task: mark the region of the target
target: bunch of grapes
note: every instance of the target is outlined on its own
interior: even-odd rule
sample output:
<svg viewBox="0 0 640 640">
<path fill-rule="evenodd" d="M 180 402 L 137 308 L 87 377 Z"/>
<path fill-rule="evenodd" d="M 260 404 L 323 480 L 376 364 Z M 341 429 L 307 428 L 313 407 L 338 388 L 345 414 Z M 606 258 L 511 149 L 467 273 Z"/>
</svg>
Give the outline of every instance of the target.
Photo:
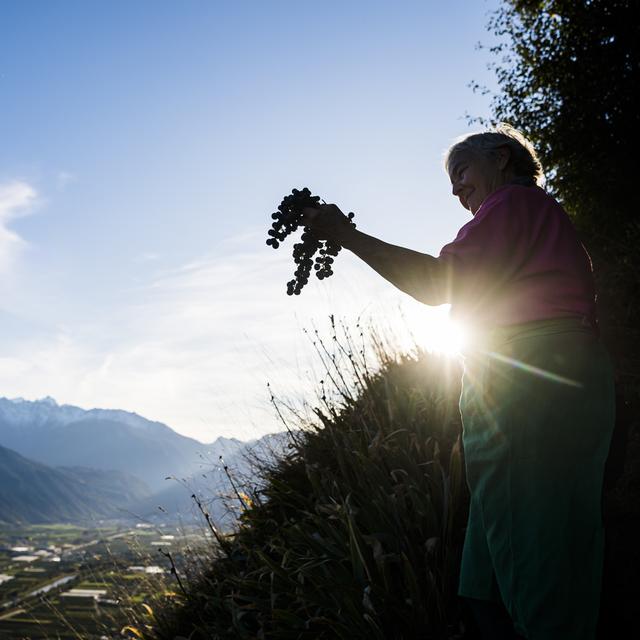
<svg viewBox="0 0 640 640">
<path fill-rule="evenodd" d="M 313 232 L 311 227 L 305 225 L 301 238 L 302 242 L 294 244 L 293 251 L 294 260 L 297 266 L 294 279 L 287 283 L 287 295 L 299 295 L 303 287 L 307 283 L 312 267 L 314 268 L 317 278 L 321 280 L 333 274 L 332 265 L 341 248 L 339 244 L 326 240 L 321 240 Z M 320 197 L 311 195 L 310 190 L 306 187 L 301 190 L 293 189 L 292 194 L 285 196 L 276 212 L 271 216 L 274 221 L 271 228 L 268 232 L 269 238 L 266 243 L 276 249 L 285 238 L 303 224 L 303 211 L 305 207 L 318 207 Z M 350 222 L 354 216 L 351 211 L 347 216 Z M 313 255 L 318 252 L 314 265 Z M 356 223 L 351 222 L 354 228 Z"/>
</svg>

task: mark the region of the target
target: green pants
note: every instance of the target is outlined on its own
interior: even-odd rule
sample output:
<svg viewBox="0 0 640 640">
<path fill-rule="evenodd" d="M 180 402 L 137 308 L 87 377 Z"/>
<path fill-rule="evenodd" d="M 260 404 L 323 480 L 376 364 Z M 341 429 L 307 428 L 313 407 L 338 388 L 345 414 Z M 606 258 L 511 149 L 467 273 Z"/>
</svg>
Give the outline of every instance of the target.
<svg viewBox="0 0 640 640">
<path fill-rule="evenodd" d="M 470 492 L 470 511 L 462 558 L 458 595 L 503 603 L 511 615 L 516 631 L 530 640 L 585 640 L 595 638 L 600 599 L 604 540 L 601 512 L 603 473 L 614 425 L 615 409 L 612 366 L 608 355 L 597 336 L 577 319 L 563 318 L 529 323 L 495 330 L 483 341 L 465 353 L 462 393 L 460 400 L 467 481 Z"/>
</svg>

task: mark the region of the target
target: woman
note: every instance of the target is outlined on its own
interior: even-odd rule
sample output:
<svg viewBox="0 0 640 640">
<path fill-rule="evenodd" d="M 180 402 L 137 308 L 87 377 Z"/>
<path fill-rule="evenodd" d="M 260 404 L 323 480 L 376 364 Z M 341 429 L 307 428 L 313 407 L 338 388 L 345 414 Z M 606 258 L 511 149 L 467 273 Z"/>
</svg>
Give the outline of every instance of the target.
<svg viewBox="0 0 640 640">
<path fill-rule="evenodd" d="M 598 337 L 592 265 L 563 207 L 541 187 L 542 169 L 532 146 L 517 130 L 503 124 L 495 130 L 473 134 L 457 141 L 446 154 L 445 163 L 454 195 L 474 217 L 436 257 L 389 244 L 354 229 L 339 208 L 331 204 L 304 210 L 305 221 L 319 236 L 341 243 L 402 291 L 430 306 L 451 303 L 451 312 L 473 329 L 473 344 L 464 352 L 464 370 L 460 402 L 467 478 L 471 499 L 458 592 L 469 604 L 485 639 L 525 637 L 530 640 L 585 640 L 595 638 L 600 599 L 604 536 L 601 515 L 601 496 L 604 468 L 614 424 L 613 374 L 610 360 Z"/>
</svg>

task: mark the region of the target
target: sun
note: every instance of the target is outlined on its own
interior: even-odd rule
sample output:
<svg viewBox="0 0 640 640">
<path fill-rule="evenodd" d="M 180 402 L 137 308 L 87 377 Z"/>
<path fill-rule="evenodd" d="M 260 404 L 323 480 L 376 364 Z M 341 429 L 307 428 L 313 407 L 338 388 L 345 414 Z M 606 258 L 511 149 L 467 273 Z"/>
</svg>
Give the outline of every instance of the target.
<svg viewBox="0 0 640 640">
<path fill-rule="evenodd" d="M 409 330 L 413 336 L 417 345 L 433 353 L 454 357 L 460 355 L 469 342 L 468 332 L 462 324 L 451 319 L 449 313 L 450 305 L 442 305 L 438 307 L 426 307 L 422 305 L 416 307 L 405 308 L 404 314 Z"/>
<path fill-rule="evenodd" d="M 435 317 L 426 322 L 422 332 L 423 333 L 422 344 L 427 351 L 449 356 L 453 356 L 460 355 L 467 342 L 467 336 L 466 332 L 460 323 L 456 323 L 447 316 Z"/>
<path fill-rule="evenodd" d="M 428 329 L 431 334 L 426 341 L 425 347 L 430 351 L 451 356 L 460 355 L 466 343 L 467 336 L 465 331 L 461 325 L 447 318 L 442 321 L 434 322 Z"/>
</svg>

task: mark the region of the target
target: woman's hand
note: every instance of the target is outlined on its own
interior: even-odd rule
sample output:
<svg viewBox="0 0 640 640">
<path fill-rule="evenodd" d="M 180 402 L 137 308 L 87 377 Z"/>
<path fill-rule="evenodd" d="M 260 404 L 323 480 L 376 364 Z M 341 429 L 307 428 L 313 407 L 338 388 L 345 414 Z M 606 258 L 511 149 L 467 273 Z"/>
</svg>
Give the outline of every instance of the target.
<svg viewBox="0 0 640 640">
<path fill-rule="evenodd" d="M 324 240 L 328 240 L 342 245 L 343 240 L 354 230 L 354 226 L 349 219 L 335 204 L 326 204 L 315 207 L 305 207 L 303 210 L 303 221 L 306 226 L 310 227 L 313 234 Z"/>
</svg>

